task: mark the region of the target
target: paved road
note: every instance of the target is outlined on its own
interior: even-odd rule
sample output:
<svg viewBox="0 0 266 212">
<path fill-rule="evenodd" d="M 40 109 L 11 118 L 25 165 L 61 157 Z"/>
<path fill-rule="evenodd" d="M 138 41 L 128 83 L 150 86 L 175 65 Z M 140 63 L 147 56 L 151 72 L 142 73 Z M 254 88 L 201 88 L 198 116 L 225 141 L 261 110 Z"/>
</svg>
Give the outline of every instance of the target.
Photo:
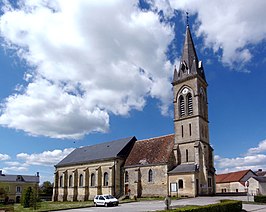
<svg viewBox="0 0 266 212">
<path fill-rule="evenodd" d="M 96 212 L 103 211 L 110 212 L 108 211 L 123 212 L 134 212 L 139 211 L 137 212 L 150 211 L 162 210 L 165 208 L 164 201 L 143 201 L 141 202 L 137 202 L 122 204 L 116 207 L 92 207 L 80 209 L 65 210 L 65 211 L 84 212 L 89 212 L 91 211 Z M 238 200 L 247 201 L 247 197 L 239 196 L 241 197 L 201 197 L 184 199 L 176 200 L 172 200 L 171 206 L 193 205 L 204 205 L 211 204 L 219 202 L 219 200 L 224 199 L 234 199 Z M 244 204 L 243 203 L 243 208 L 244 210 L 252 212 L 252 211 L 257 212 L 266 212 L 266 205 Z M 253 201 L 253 197 L 249 197 L 249 201 Z"/>
</svg>

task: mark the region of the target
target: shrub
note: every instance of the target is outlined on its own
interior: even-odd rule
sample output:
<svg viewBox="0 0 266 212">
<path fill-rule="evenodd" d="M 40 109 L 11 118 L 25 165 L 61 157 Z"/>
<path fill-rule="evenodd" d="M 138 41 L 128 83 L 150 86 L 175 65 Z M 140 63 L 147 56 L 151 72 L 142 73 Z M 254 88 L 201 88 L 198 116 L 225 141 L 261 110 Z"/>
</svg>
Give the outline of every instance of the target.
<svg viewBox="0 0 266 212">
<path fill-rule="evenodd" d="M 33 207 L 31 208 L 35 209 L 37 208 L 37 202 L 39 201 L 38 196 L 36 190 L 36 188 L 34 189 L 31 188 L 33 187 L 29 187 L 25 190 L 24 191 L 22 195 L 22 200 L 21 205 L 25 208 Z"/>
<path fill-rule="evenodd" d="M 254 202 L 265 203 L 266 203 L 266 196 L 254 196 Z"/>
<path fill-rule="evenodd" d="M 196 206 L 185 208 L 176 209 L 173 211 L 178 212 L 230 212 L 238 212 L 242 211 L 242 202 L 240 201 L 231 200 L 227 200 L 225 201 L 221 201 L 223 202 L 204 206 Z"/>
</svg>

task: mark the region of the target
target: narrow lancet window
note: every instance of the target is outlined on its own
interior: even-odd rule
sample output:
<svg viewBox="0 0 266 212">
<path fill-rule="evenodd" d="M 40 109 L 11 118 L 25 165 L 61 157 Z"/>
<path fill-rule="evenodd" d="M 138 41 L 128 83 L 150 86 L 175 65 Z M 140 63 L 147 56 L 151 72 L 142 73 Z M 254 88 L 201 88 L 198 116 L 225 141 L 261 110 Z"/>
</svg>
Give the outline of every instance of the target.
<svg viewBox="0 0 266 212">
<path fill-rule="evenodd" d="M 193 107 L 192 96 L 190 92 L 187 96 L 187 101 L 188 115 L 193 115 Z"/>
<path fill-rule="evenodd" d="M 185 105 L 184 98 L 185 97 L 181 96 L 179 98 L 179 111 L 180 117 L 181 117 L 185 115 Z"/>
<path fill-rule="evenodd" d="M 108 173 L 106 171 L 104 174 L 104 186 L 108 186 Z"/>
<path fill-rule="evenodd" d="M 91 175 L 91 186 L 95 186 L 95 174 L 93 172 Z"/>
<path fill-rule="evenodd" d="M 153 180 L 153 173 L 151 169 L 150 169 L 148 173 L 148 182 L 152 182 Z"/>
</svg>

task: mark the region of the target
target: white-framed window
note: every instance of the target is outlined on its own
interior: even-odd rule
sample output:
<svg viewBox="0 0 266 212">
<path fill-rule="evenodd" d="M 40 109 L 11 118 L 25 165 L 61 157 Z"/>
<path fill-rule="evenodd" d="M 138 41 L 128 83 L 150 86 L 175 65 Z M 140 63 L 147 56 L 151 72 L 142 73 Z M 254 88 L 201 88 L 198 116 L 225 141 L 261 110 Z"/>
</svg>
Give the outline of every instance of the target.
<svg viewBox="0 0 266 212">
<path fill-rule="evenodd" d="M 17 193 L 21 193 L 22 191 L 22 190 L 21 186 L 16 186 L 16 191 Z"/>
</svg>

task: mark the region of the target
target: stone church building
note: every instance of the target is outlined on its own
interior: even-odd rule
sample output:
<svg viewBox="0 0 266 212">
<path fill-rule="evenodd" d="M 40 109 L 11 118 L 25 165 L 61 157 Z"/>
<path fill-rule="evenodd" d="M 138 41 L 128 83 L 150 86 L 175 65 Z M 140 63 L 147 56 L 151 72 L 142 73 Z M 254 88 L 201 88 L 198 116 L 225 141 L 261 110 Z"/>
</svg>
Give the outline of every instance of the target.
<svg viewBox="0 0 266 212">
<path fill-rule="evenodd" d="M 213 161 L 213 149 L 210 145 L 209 138 L 208 115 L 207 84 L 202 63 L 198 59 L 191 35 L 189 26 L 187 24 L 183 51 L 179 69 L 174 69 L 173 85 L 174 121 L 174 134 L 167 135 L 143 140 L 137 140 L 136 137 L 130 137 L 100 144 L 78 148 L 73 151 L 55 166 L 54 186 L 53 201 L 81 201 L 91 199 L 98 194 L 111 194 L 117 197 L 130 194 L 130 196 L 144 197 L 151 196 L 187 196 L 194 197 L 200 195 L 211 195 L 215 193 L 215 171 Z"/>
</svg>

